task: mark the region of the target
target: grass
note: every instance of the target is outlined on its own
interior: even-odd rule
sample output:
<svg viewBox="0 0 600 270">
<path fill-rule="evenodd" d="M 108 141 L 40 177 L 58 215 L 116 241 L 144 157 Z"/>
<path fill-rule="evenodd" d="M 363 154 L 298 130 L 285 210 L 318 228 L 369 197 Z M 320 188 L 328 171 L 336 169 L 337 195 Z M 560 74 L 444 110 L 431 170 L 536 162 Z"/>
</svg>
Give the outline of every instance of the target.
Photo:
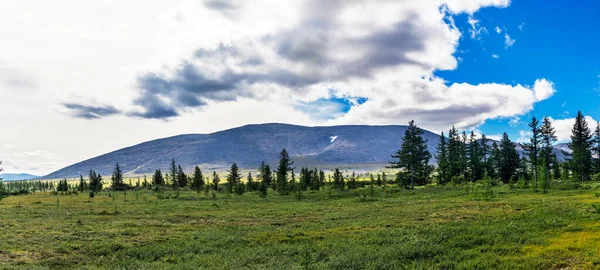
<svg viewBox="0 0 600 270">
<path fill-rule="evenodd" d="M 86 194 L 57 196 L 46 193 L 8 197 L 0 201 L 0 269 L 312 269 L 600 269 L 600 216 L 593 205 L 600 203 L 595 189 L 551 190 L 548 194 L 503 186 L 494 188 L 494 199 L 483 200 L 463 187 L 429 187 L 411 191 L 394 188 L 367 188 L 350 191 L 308 191 L 300 199 L 292 195 L 282 197 L 271 191 L 265 201 L 252 192 L 243 195 L 209 194 L 181 191 L 177 197 L 174 191 L 165 192 L 160 200 L 152 191 L 127 192 L 127 202 L 122 192 L 114 193 L 114 200 L 104 191 L 91 198 Z"/>
</svg>

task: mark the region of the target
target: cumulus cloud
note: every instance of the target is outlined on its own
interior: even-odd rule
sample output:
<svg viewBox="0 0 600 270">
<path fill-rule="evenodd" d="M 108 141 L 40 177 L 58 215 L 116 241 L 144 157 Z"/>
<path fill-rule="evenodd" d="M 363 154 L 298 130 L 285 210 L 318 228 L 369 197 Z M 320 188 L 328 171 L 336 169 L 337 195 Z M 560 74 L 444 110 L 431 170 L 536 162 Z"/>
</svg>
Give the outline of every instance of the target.
<svg viewBox="0 0 600 270">
<path fill-rule="evenodd" d="M 575 122 L 575 118 L 571 118 L 557 119 L 550 118 L 552 125 L 555 129 L 556 135 L 559 142 L 563 142 L 570 141 L 571 131 Z M 593 132 L 598 122 L 590 116 L 585 116 L 585 119 L 591 131 Z"/>
<path fill-rule="evenodd" d="M 285 4 L 295 7 L 300 15 L 285 21 L 278 17 L 272 21 L 265 15 L 265 26 L 276 22 L 287 26 L 270 28 L 260 33 L 240 36 L 214 46 L 203 46 L 177 66 L 167 67 L 140 75 L 137 79 L 138 96 L 134 99 L 135 111 L 127 112 L 129 116 L 160 119 L 168 119 L 193 110 L 209 110 L 219 104 L 247 99 L 280 103 L 310 115 L 314 119 L 332 124 L 346 123 L 397 124 L 414 119 L 435 130 L 444 130 L 453 124 L 460 128 L 474 128 L 488 119 L 514 117 L 530 111 L 535 103 L 549 98 L 555 91 L 551 82 L 545 79 L 536 80 L 533 87 L 492 83 L 473 85 L 466 83 L 446 84 L 443 78 L 436 77 L 433 71 L 455 69 L 459 61 L 453 56 L 462 34 L 453 23 L 452 15 L 467 12 L 471 28 L 467 30 L 469 36 L 476 38 L 486 31 L 472 14 L 483 6 L 507 7 L 511 1 L 474 0 L 470 1 L 394 1 L 290 1 Z M 233 24 L 250 15 L 244 13 L 258 9 L 243 1 L 205 1 L 204 5 L 211 10 L 217 11 Z M 351 104 L 349 110 L 340 112 L 339 104 L 322 102 L 329 96 L 330 89 L 335 89 L 341 97 L 364 97 L 367 101 L 360 104 Z M 313 104 L 328 105 L 316 115 L 308 112 Z M 235 18 L 227 14 L 232 12 L 238 13 Z M 265 5 L 262 1 L 251 5 Z"/>
<path fill-rule="evenodd" d="M 67 103 L 62 105 L 69 110 L 73 117 L 85 119 L 96 119 L 101 118 L 105 116 L 115 115 L 121 112 L 113 106 L 108 105 L 98 106 L 92 106 L 73 103 Z"/>
</svg>

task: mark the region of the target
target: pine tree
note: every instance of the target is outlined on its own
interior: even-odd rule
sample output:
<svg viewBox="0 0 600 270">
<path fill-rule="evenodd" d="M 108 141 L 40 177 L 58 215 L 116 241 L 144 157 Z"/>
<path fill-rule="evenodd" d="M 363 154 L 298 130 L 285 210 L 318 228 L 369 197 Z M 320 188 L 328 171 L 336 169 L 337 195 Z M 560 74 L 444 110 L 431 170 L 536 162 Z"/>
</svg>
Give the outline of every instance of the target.
<svg viewBox="0 0 600 270">
<path fill-rule="evenodd" d="M 427 179 L 431 170 L 431 166 L 428 164 L 431 157 L 430 153 L 427 149 L 426 140 L 422 138 L 423 130 L 416 126 L 413 120 L 411 120 L 402 139 L 403 141 L 400 149 L 392 156 L 395 160 L 390 162 L 391 164 L 390 168 L 399 168 L 410 173 L 410 188 L 414 190 L 414 185 L 423 185 L 427 183 Z M 407 182 L 404 186 L 408 186 Z"/>
<path fill-rule="evenodd" d="M 277 170 L 276 189 L 280 194 L 284 195 L 288 193 L 288 172 L 293 170 L 292 166 L 294 162 L 290 158 L 285 148 L 280 154 L 280 158 L 279 165 Z"/>
<path fill-rule="evenodd" d="M 556 156 L 553 152 L 553 145 L 557 140 L 554 129 L 549 118 L 550 117 L 544 117 L 540 131 L 541 136 L 540 143 L 540 158 L 544 161 L 539 163 L 543 168 L 545 178 L 544 180 L 547 188 L 549 187 L 550 179 L 550 175 L 551 163 L 555 163 L 558 162 Z"/>
<path fill-rule="evenodd" d="M 591 143 L 592 137 L 591 132 L 585 119 L 581 111 L 578 111 L 572 130 L 571 141 L 568 146 L 571 151 L 572 152 L 566 156 L 570 157 L 570 166 L 574 174 L 579 179 L 583 182 L 589 178 L 592 165 Z"/>
<path fill-rule="evenodd" d="M 250 171 L 247 176 L 246 183 L 246 187 L 248 191 L 254 191 L 256 188 L 254 180 Z"/>
<path fill-rule="evenodd" d="M 519 167 L 519 163 L 520 159 L 519 155 L 515 148 L 515 145 L 511 141 L 506 133 L 504 133 L 501 141 L 499 149 L 500 153 L 500 157 L 498 161 L 499 167 L 498 167 L 500 175 L 501 180 L 506 184 L 512 181 L 517 177 L 516 173 Z"/>
<path fill-rule="evenodd" d="M 259 169 L 260 173 L 261 183 L 265 183 L 263 184 L 267 187 L 269 187 L 273 186 L 272 177 L 272 172 L 269 165 L 264 163 L 264 161 L 262 161 Z"/>
<path fill-rule="evenodd" d="M 487 168 L 488 169 L 487 173 L 489 177 L 493 179 L 497 179 L 499 176 L 499 166 L 501 155 L 500 150 L 497 143 L 494 141 L 490 149 L 490 155 L 487 162 L 488 163 Z"/>
<path fill-rule="evenodd" d="M 157 169 L 152 177 L 152 185 L 157 188 L 158 188 L 164 185 L 165 183 L 162 173 L 160 169 Z"/>
<path fill-rule="evenodd" d="M 236 163 L 233 163 L 230 168 L 229 173 L 227 177 L 227 191 L 228 193 L 232 193 L 236 188 L 240 182 L 241 176 L 240 171 Z"/>
<path fill-rule="evenodd" d="M 83 191 L 87 190 L 87 185 L 85 180 L 81 174 L 80 176 L 80 180 L 79 184 L 78 189 L 80 192 L 85 192 Z"/>
<path fill-rule="evenodd" d="M 193 176 L 191 185 L 193 190 L 197 191 L 197 193 L 201 193 L 200 192 L 203 188 L 205 183 L 204 182 L 204 177 L 203 177 L 201 169 L 197 166 L 195 166 Z"/>
<path fill-rule="evenodd" d="M 352 190 L 357 188 L 357 184 L 355 171 L 354 173 L 353 171 L 351 175 L 348 179 L 347 184 L 349 190 Z"/>
<path fill-rule="evenodd" d="M 187 186 L 188 179 L 181 166 L 179 165 L 178 164 L 177 175 L 176 173 L 177 183 L 177 187 L 182 188 Z"/>
<path fill-rule="evenodd" d="M 123 181 L 123 174 L 118 163 L 119 162 L 117 162 L 111 178 L 112 182 L 112 184 L 111 188 L 114 190 L 123 190 L 125 189 L 125 185 Z"/>
<path fill-rule="evenodd" d="M 449 132 L 448 136 L 449 140 L 448 143 L 448 159 L 449 163 L 450 177 L 452 178 L 461 174 L 460 157 L 461 144 L 458 132 L 453 125 L 452 128 Z"/>
<path fill-rule="evenodd" d="M 343 176 L 339 169 L 340 168 L 336 168 L 333 174 L 333 186 L 335 189 L 342 190 L 344 189 L 345 185 Z"/>
<path fill-rule="evenodd" d="M 97 192 L 101 191 L 103 187 L 102 178 L 100 174 L 96 173 L 96 171 L 94 170 L 90 170 L 89 176 L 90 182 L 89 186 L 91 191 L 93 192 Z"/>
<path fill-rule="evenodd" d="M 596 125 L 593 135 L 592 144 L 593 166 L 593 172 L 596 174 L 600 173 L 600 122 L 597 122 Z"/>
<path fill-rule="evenodd" d="M 438 184 L 443 185 L 449 182 L 450 178 L 450 167 L 448 155 L 448 148 L 445 137 L 443 131 L 441 134 L 440 140 L 436 148 L 437 153 L 436 153 L 435 157 L 437 160 L 438 165 L 437 170 Z"/>
<path fill-rule="evenodd" d="M 538 164 L 539 166 L 538 160 L 540 152 L 540 148 L 542 136 L 542 131 L 540 126 L 539 128 L 539 122 L 536 117 L 533 117 L 531 121 L 528 125 L 530 129 L 531 133 L 530 142 L 522 144 L 522 148 L 524 149 L 528 156 L 531 167 L 532 174 L 534 178 L 534 185 L 536 189 L 538 186 Z M 544 117 L 544 122 L 546 119 Z"/>
<path fill-rule="evenodd" d="M 175 162 L 174 158 L 172 158 L 170 166 L 170 173 L 167 178 L 170 178 L 172 187 L 175 188 L 179 185 L 178 180 L 178 169 Z"/>
<path fill-rule="evenodd" d="M 477 140 L 474 132 L 472 131 L 470 135 L 469 144 L 469 164 L 468 162 L 471 180 L 473 182 L 483 179 L 484 171 L 484 167 L 482 164 L 482 151 L 481 146 Z"/>
<path fill-rule="evenodd" d="M 469 163 L 469 159 L 468 155 L 469 151 L 467 141 L 467 135 L 465 131 L 463 131 L 462 134 L 460 142 L 460 169 L 465 180 L 471 178 L 468 163 Z"/>
<path fill-rule="evenodd" d="M 305 167 L 302 167 L 300 171 L 300 175 L 299 188 L 302 190 L 307 190 L 311 185 L 311 179 L 313 175 L 312 171 Z"/>
<path fill-rule="evenodd" d="M 213 171 L 213 178 L 212 182 L 213 186 L 213 188 L 216 192 L 218 189 L 218 188 L 220 181 L 219 175 L 215 172 L 217 171 Z"/>
</svg>

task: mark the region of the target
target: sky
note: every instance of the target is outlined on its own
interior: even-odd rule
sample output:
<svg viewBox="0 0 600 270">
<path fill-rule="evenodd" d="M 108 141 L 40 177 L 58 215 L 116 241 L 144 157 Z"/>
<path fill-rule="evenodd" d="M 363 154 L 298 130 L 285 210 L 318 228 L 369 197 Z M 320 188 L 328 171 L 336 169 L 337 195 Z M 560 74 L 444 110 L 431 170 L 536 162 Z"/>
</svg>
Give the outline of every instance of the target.
<svg viewBox="0 0 600 270">
<path fill-rule="evenodd" d="M 79 1 L 75 0 L 37 1 L 0 0 L 0 140 L 0 159 L 6 172 L 44 175 L 76 162 L 152 139 L 190 133 L 208 133 L 248 124 L 277 122 L 311 126 L 354 124 L 385 125 L 404 125 L 413 119 L 420 127 L 437 133 L 446 132 L 453 126 L 497 138 L 506 131 L 513 141 L 526 141 L 530 117 L 552 118 L 560 141 L 568 140 L 576 111 L 581 110 L 592 127 L 600 117 L 600 70 L 599 29 L 595 24 L 598 1 L 573 1 L 479 0 L 288 0 L 259 0 Z"/>
</svg>

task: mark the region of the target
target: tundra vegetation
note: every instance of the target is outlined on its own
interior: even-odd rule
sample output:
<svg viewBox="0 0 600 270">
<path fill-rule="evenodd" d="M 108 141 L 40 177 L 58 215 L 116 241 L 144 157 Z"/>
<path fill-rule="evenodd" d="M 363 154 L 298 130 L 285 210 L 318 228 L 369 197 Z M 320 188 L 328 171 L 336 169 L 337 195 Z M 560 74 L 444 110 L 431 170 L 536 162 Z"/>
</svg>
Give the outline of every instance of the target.
<svg viewBox="0 0 600 270">
<path fill-rule="evenodd" d="M 600 267 L 600 168 L 600 126 L 592 133 L 580 112 L 574 125 L 567 160 L 559 160 L 552 151 L 556 138 L 549 118 L 531 120 L 531 140 L 521 145 L 526 152 L 520 157 L 514 144 L 505 133 L 500 142 L 490 142 L 486 137 L 459 131 L 452 127 L 447 138 L 443 136 L 433 154 L 438 165 L 429 164 L 431 155 L 419 129 L 412 120 L 404 135 L 401 148 L 391 157 L 390 166 L 379 171 L 358 173 L 342 169 L 297 168 L 284 148 L 275 171 L 263 161 L 257 170 L 242 170 L 234 163 L 227 172 L 204 172 L 197 166 L 189 175 L 172 159 L 166 174 L 157 169 L 151 177 L 125 177 L 117 162 L 109 182 L 91 168 L 88 175 L 73 179 L 0 182 L 0 266 L 4 269 L 199 269 L 499 269 L 596 269 Z"/>
</svg>

